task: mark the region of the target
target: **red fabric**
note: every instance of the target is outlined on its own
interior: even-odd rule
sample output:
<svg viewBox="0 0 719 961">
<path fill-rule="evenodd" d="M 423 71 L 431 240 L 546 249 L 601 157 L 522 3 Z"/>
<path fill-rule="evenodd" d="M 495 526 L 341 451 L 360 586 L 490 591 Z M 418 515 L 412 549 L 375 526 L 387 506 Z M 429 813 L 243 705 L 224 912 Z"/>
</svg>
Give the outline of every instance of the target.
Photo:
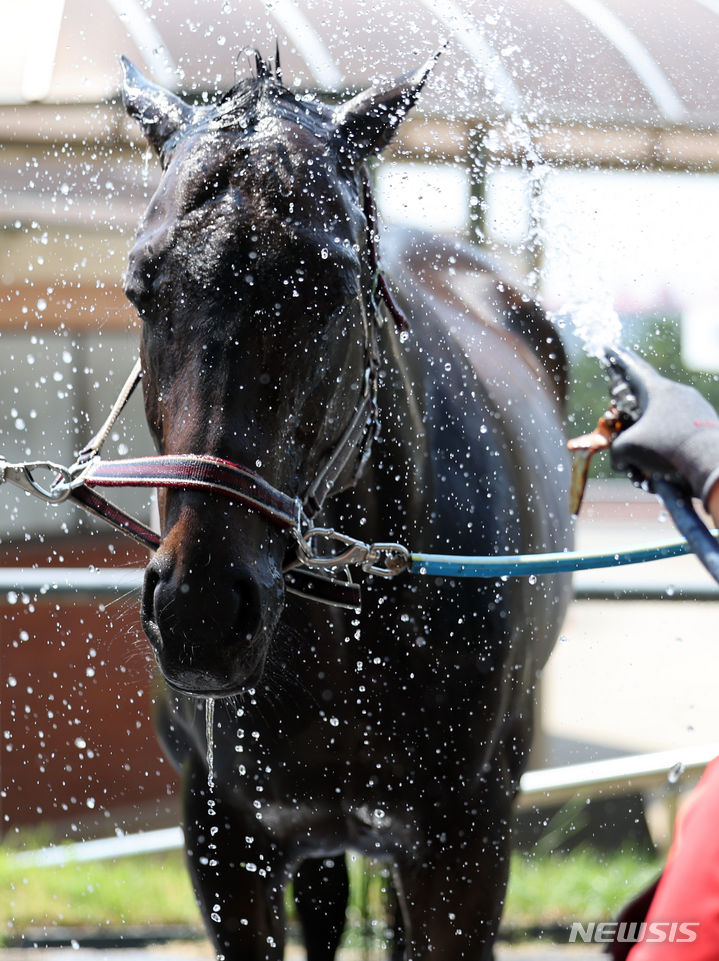
<svg viewBox="0 0 719 961">
<path fill-rule="evenodd" d="M 719 758 L 715 758 L 707 767 L 699 783 L 677 816 L 675 836 L 664 871 L 647 914 L 644 939 L 629 951 L 628 961 L 713 961 L 719 961 Z M 675 928 L 675 937 L 671 941 L 667 936 L 674 922 L 685 927 Z M 686 940 L 691 933 L 696 933 L 695 941 Z M 657 925 L 653 932 L 651 924 Z"/>
</svg>

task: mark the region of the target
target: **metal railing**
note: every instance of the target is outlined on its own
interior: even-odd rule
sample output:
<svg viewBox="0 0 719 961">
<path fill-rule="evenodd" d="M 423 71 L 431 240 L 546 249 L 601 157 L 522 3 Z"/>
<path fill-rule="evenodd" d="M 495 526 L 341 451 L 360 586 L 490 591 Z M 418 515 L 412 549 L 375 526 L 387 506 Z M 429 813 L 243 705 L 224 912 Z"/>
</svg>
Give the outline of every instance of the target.
<svg viewBox="0 0 719 961">
<path fill-rule="evenodd" d="M 93 568 L 59 567 L 50 568 L 0 567 L 0 595 L 65 596 L 80 599 L 101 599 L 142 589 L 144 568 Z M 719 586 L 710 581 L 698 578 L 684 579 L 671 588 L 634 576 L 626 571 L 610 573 L 586 571 L 574 576 L 574 600 L 657 600 L 686 601 L 719 601 Z"/>
<path fill-rule="evenodd" d="M 664 751 L 526 772 L 522 777 L 518 802 L 519 809 L 561 804 L 573 799 L 604 797 L 665 787 L 677 788 L 681 779 L 698 778 L 707 763 L 719 754 L 719 742 L 705 745 L 672 749 Z M 59 845 L 19 853 L 15 857 L 18 866 L 55 866 L 71 863 L 113 859 L 181 849 L 184 843 L 180 826 L 163 829 Z"/>
</svg>

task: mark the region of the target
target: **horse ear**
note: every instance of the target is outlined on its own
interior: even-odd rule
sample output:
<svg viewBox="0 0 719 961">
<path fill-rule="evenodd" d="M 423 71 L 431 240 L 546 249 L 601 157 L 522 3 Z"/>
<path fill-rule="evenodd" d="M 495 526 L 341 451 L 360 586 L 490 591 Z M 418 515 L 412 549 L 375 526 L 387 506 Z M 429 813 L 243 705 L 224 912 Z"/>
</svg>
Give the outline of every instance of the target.
<svg viewBox="0 0 719 961">
<path fill-rule="evenodd" d="M 125 108 L 128 114 L 137 121 L 149 143 L 160 157 L 169 139 L 177 132 L 189 124 L 194 112 L 192 107 L 170 92 L 146 79 L 130 60 L 123 56 L 121 60 L 123 72 L 122 95 Z"/>
<path fill-rule="evenodd" d="M 415 102 L 425 82 L 441 53 L 440 50 L 420 68 L 398 78 L 386 87 L 374 86 L 356 96 L 337 108 L 333 117 L 336 137 L 340 140 L 340 150 L 349 154 L 352 161 L 365 160 L 370 154 L 379 152 L 388 145 L 401 121 Z"/>
</svg>

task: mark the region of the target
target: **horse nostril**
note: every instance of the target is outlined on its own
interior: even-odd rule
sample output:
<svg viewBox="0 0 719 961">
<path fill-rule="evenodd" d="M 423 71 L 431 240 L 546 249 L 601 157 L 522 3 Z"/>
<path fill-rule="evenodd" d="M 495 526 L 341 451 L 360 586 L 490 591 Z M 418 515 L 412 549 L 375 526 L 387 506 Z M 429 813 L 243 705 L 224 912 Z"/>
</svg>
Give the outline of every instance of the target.
<svg viewBox="0 0 719 961">
<path fill-rule="evenodd" d="M 261 613 L 259 589 L 255 580 L 248 575 L 244 575 L 235 579 L 234 590 L 237 601 L 236 614 L 234 621 L 237 632 L 237 640 L 251 641 L 259 630 Z"/>
<path fill-rule="evenodd" d="M 159 647 L 162 643 L 162 638 L 159 629 L 156 616 L 155 595 L 160 578 L 160 572 L 152 562 L 146 569 L 144 579 L 141 606 L 141 623 L 148 638 L 154 646 Z"/>
</svg>

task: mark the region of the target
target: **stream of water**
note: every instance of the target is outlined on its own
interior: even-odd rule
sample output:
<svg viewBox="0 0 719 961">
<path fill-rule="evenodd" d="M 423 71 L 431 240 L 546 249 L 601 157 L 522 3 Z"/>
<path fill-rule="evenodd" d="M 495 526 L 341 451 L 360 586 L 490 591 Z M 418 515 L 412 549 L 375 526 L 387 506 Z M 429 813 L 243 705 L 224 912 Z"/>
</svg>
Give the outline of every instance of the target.
<svg viewBox="0 0 719 961">
<path fill-rule="evenodd" d="M 205 719 L 208 773 L 208 786 L 212 792 L 214 788 L 214 720 L 215 702 L 213 698 L 205 698 Z"/>
</svg>

